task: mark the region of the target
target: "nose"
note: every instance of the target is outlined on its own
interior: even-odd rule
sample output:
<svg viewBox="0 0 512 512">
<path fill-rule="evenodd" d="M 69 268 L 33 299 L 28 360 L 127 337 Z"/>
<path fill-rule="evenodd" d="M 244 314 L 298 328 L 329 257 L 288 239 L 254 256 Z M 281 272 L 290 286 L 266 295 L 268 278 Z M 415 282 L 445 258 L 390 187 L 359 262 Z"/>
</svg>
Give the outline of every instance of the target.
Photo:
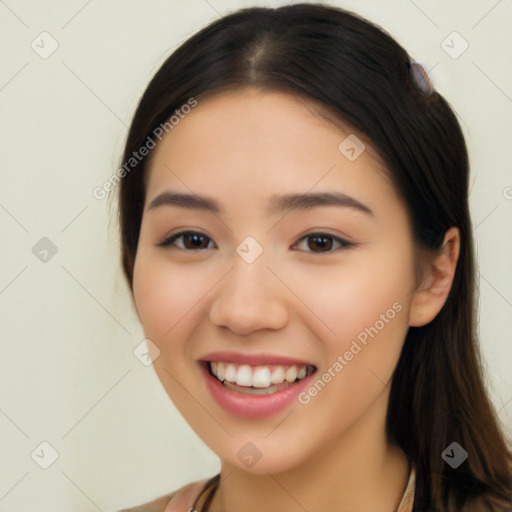
<svg viewBox="0 0 512 512">
<path fill-rule="evenodd" d="M 217 292 L 211 305 L 209 315 L 211 321 L 216 325 L 226 327 L 238 335 L 246 335 L 261 329 L 283 329 L 289 322 L 289 312 L 284 295 L 285 291 L 282 285 L 269 269 L 260 261 L 249 264 L 240 259 L 216 288 Z"/>
</svg>

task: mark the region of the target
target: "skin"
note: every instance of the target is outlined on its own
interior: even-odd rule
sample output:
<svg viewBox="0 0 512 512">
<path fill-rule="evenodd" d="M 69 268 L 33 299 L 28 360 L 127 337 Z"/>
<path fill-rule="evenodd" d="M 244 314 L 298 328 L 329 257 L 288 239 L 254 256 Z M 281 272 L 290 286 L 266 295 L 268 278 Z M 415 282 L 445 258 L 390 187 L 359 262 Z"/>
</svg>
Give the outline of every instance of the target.
<svg viewBox="0 0 512 512">
<path fill-rule="evenodd" d="M 349 133 L 318 115 L 310 105 L 290 95 L 246 89 L 205 99 L 168 134 L 154 151 L 147 181 L 146 198 L 134 271 L 133 298 L 146 335 L 162 351 L 153 364 L 163 386 L 187 422 L 221 460 L 222 481 L 210 507 L 211 512 L 301 511 L 394 512 L 407 482 L 410 467 L 402 451 L 385 439 L 385 422 L 390 380 L 409 326 L 429 323 L 443 306 L 451 286 L 459 249 L 458 229 L 447 230 L 443 250 L 422 267 L 422 277 L 417 283 L 414 266 L 418 260 L 407 209 L 385 174 L 379 156 L 361 134 L 367 150 L 351 162 L 337 148 Z M 319 375 L 328 370 L 365 328 L 372 325 L 397 302 L 402 308 L 307 406 L 296 402 L 284 410 L 264 419 L 244 419 L 224 411 L 210 396 L 197 361 L 209 352 L 224 350 L 292 356 L 315 364 Z M 270 196 L 306 192 L 343 192 L 370 208 L 373 216 L 349 207 L 325 206 L 279 214 L 265 213 Z M 215 198 L 225 211 L 217 213 L 169 205 L 147 208 L 157 195 L 169 190 Z M 162 239 L 186 229 L 203 233 L 204 250 L 194 250 L 190 240 L 178 239 L 173 246 L 157 246 Z M 264 252 L 248 265 L 235 250 L 248 235 L 257 240 Z M 247 442 L 255 444 L 263 457 L 249 469 L 236 456 Z M 356 244 L 348 250 L 331 238 L 326 248 L 315 244 L 313 233 L 324 233 Z"/>
</svg>

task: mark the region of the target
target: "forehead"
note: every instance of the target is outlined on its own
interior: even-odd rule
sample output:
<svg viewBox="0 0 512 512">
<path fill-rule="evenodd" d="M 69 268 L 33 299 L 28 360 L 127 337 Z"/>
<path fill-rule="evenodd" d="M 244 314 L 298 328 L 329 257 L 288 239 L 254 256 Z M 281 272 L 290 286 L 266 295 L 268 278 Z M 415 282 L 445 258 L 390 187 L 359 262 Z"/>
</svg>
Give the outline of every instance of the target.
<svg viewBox="0 0 512 512">
<path fill-rule="evenodd" d="M 220 94 L 202 101 L 165 136 L 154 151 L 147 175 L 147 198 L 171 185 L 188 192 L 198 191 L 250 198 L 290 192 L 305 192 L 314 188 L 319 190 L 337 188 L 343 193 L 357 192 L 361 198 L 374 192 L 387 193 L 398 199 L 389 180 L 384 166 L 377 152 L 365 138 L 341 123 L 335 125 L 312 103 L 284 93 L 246 89 L 239 91 Z M 346 148 L 352 145 L 355 150 L 346 154 Z M 364 146 L 364 150 L 357 143 L 358 139 Z"/>
</svg>

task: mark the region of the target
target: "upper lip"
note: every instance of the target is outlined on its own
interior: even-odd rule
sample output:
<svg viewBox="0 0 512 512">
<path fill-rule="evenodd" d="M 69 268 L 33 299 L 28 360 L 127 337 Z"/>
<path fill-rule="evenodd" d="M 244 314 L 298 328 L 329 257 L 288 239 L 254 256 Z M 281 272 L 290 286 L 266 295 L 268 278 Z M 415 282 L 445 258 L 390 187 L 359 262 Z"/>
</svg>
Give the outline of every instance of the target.
<svg viewBox="0 0 512 512">
<path fill-rule="evenodd" d="M 273 364 L 276 365 L 299 365 L 316 366 L 307 361 L 285 356 L 262 353 L 246 353 L 230 351 L 223 351 L 221 352 L 211 352 L 200 358 L 200 360 L 205 362 L 214 361 L 230 362 L 240 364 L 247 364 L 252 366 Z"/>
</svg>

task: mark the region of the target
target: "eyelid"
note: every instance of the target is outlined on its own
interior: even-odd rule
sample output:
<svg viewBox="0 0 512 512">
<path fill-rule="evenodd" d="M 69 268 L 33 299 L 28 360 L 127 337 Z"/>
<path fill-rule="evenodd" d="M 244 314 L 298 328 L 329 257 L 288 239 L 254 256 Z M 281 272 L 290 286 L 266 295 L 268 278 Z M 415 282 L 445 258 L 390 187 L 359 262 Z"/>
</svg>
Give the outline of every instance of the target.
<svg viewBox="0 0 512 512">
<path fill-rule="evenodd" d="M 318 237 L 322 237 L 331 238 L 342 246 L 339 248 L 327 251 L 303 251 L 305 252 L 315 254 L 325 254 L 337 252 L 337 251 L 352 248 L 356 246 L 356 244 L 346 239 L 328 232 L 326 231 L 312 231 L 314 232 L 309 232 L 299 238 L 297 242 L 294 243 L 292 247 L 296 246 L 299 243 L 308 238 Z"/>
<path fill-rule="evenodd" d="M 326 231 L 312 231 L 300 236 L 296 242 L 292 246 L 292 248 L 307 238 L 320 237 L 332 238 L 335 241 L 339 243 L 341 247 L 332 250 L 324 251 L 302 251 L 305 252 L 315 254 L 323 254 L 336 252 L 340 250 L 354 248 L 357 244 L 339 236 L 333 234 Z M 206 251 L 209 248 L 195 249 L 189 249 L 178 247 L 172 244 L 179 238 L 188 234 L 199 235 L 208 239 L 216 245 L 212 238 L 208 235 L 200 231 L 188 229 L 174 233 L 166 237 L 160 242 L 155 245 L 161 247 L 171 247 L 190 252 Z"/>
<path fill-rule="evenodd" d="M 173 243 L 182 236 L 189 234 L 199 235 L 208 239 L 214 243 L 212 238 L 208 235 L 202 232 L 197 230 L 188 229 L 186 230 L 180 231 L 167 236 L 161 241 L 156 244 L 159 247 L 171 247 L 190 252 L 197 251 L 203 251 L 208 248 L 202 249 L 194 249 L 196 250 L 188 249 L 184 249 L 180 247 L 175 246 Z"/>
</svg>

